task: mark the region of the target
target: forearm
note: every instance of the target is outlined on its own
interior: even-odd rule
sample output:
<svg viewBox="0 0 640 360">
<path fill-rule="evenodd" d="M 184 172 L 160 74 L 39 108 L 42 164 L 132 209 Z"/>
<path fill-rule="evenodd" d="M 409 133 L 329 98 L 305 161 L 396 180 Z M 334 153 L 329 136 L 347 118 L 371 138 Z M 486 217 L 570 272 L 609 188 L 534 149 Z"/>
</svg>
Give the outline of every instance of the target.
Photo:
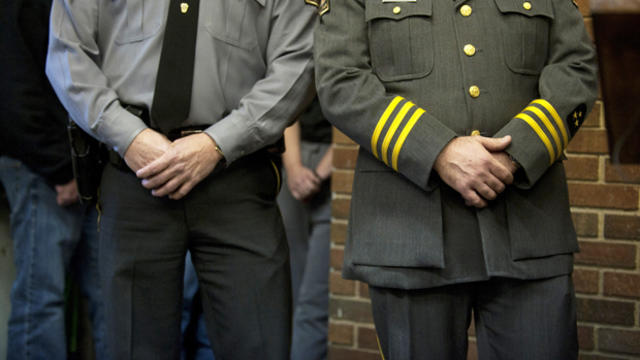
<svg viewBox="0 0 640 360">
<path fill-rule="evenodd" d="M 283 163 L 286 171 L 289 172 L 293 169 L 298 166 L 302 166 L 301 151 L 300 131 L 300 127 L 299 122 L 296 122 L 284 130 L 285 151 L 282 155 Z"/>
<path fill-rule="evenodd" d="M 294 119 L 300 108 L 309 98 L 313 90 L 313 62 L 312 57 L 314 12 L 312 7 L 299 0 L 284 0 L 276 3 L 266 52 L 267 74 L 253 86 L 252 90 L 243 97 L 238 108 L 206 130 L 223 151 L 228 163 L 276 142 L 282 135 L 284 130 Z"/>
</svg>

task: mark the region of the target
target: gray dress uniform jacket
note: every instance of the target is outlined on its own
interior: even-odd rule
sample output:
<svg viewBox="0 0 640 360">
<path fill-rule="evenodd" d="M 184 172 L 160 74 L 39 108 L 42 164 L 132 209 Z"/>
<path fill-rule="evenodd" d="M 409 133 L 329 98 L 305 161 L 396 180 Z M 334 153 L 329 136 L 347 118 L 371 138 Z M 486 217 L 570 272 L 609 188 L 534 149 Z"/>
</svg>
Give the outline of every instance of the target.
<svg viewBox="0 0 640 360">
<path fill-rule="evenodd" d="M 526 279 L 541 278 L 570 273 L 578 246 L 570 214 L 564 169 L 561 162 L 564 150 L 590 110 L 597 95 L 596 55 L 576 5 L 570 0 L 337 0 L 320 4 L 323 13 L 315 37 L 316 84 L 325 115 L 337 127 L 360 145 L 351 205 L 350 223 L 343 275 L 377 286 L 411 289 L 487 279 L 496 276 Z M 432 167 L 443 147 L 455 137 L 479 133 L 491 137 L 512 136 L 512 142 L 506 151 L 521 165 L 514 184 L 483 210 L 465 206 L 460 195 L 441 181 Z"/>
</svg>

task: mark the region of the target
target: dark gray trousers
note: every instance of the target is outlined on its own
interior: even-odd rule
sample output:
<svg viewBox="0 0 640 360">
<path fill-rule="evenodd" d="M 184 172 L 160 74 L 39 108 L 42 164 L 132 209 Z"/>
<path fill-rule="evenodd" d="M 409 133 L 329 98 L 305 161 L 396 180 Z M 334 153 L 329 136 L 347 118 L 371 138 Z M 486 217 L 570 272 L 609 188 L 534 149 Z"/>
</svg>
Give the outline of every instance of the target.
<svg viewBox="0 0 640 360">
<path fill-rule="evenodd" d="M 186 198 L 176 201 L 151 196 L 132 172 L 119 170 L 109 164 L 105 170 L 101 187 L 101 204 L 103 212 L 101 222 L 100 257 L 102 281 L 106 301 L 107 341 L 114 359 L 179 359 L 182 287 L 185 253 L 189 248 L 199 279 L 208 332 L 216 359 L 288 359 L 291 328 L 291 295 L 288 251 L 282 223 L 275 200 L 280 178 L 267 155 L 252 155 L 235 162 L 227 169 L 210 176 L 193 189 Z"/>
<path fill-rule="evenodd" d="M 420 290 L 405 290 L 371 287 L 370 292 L 375 323 L 385 360 L 431 359 L 436 360 L 465 360 L 467 356 L 467 330 L 470 325 L 472 310 L 475 322 L 479 359 L 490 360 L 544 360 L 559 359 L 566 360 L 577 359 L 578 353 L 575 298 L 571 276 L 566 275 L 542 280 L 521 280 L 497 278 L 482 282 L 452 285 Z"/>
</svg>

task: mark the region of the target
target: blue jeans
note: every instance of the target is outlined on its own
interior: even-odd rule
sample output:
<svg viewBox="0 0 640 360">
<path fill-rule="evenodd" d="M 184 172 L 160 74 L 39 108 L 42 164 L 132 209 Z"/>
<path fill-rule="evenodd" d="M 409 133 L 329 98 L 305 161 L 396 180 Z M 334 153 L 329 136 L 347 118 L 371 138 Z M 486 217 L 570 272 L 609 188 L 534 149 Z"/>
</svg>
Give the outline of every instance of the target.
<svg viewBox="0 0 640 360">
<path fill-rule="evenodd" d="M 56 202 L 56 192 L 38 175 L 31 171 L 19 161 L 6 157 L 0 157 L 0 179 L 6 191 L 11 211 L 11 223 L 15 262 L 17 275 L 11 290 L 11 312 L 9 322 L 7 360 L 28 359 L 67 359 L 64 306 L 65 276 L 73 268 L 82 291 L 89 299 L 96 355 L 97 359 L 104 359 L 103 330 L 104 320 L 98 279 L 97 252 L 97 212 L 92 208 L 77 204 L 67 207 L 59 207 Z"/>
<path fill-rule="evenodd" d="M 181 360 L 214 360 L 215 358 L 211 348 L 206 329 L 206 325 L 201 306 L 195 307 L 196 304 L 201 304 L 201 302 L 195 302 L 196 296 L 200 296 L 198 280 L 195 268 L 192 262 L 190 252 L 186 252 L 185 267 L 183 290 L 183 306 L 181 324 L 182 346 Z"/>
</svg>

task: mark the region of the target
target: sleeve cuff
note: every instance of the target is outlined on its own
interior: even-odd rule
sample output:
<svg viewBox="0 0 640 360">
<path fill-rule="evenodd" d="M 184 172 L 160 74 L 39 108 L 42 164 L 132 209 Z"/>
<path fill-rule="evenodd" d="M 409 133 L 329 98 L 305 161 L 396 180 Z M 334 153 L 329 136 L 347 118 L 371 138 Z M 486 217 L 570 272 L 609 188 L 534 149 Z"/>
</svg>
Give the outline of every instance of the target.
<svg viewBox="0 0 640 360">
<path fill-rule="evenodd" d="M 117 152 L 123 157 L 132 141 L 139 133 L 148 127 L 143 121 L 123 108 L 118 101 L 115 101 L 103 112 L 96 133 L 100 140 L 109 146 L 109 148 Z"/>
<path fill-rule="evenodd" d="M 547 101 L 543 99 L 535 99 L 526 108 L 512 118 L 494 137 L 500 137 L 509 135 L 513 138 L 511 144 L 506 150 L 521 166 L 525 176 L 516 180 L 516 185 L 524 187 L 530 187 L 542 176 L 549 166 L 562 157 L 564 151 L 568 145 L 569 139 L 566 127 L 555 108 Z"/>
<path fill-rule="evenodd" d="M 245 127 L 239 125 L 247 123 L 238 118 L 238 113 L 232 112 L 231 114 L 209 127 L 205 131 L 215 142 L 224 154 L 227 165 L 242 157 L 258 149 L 260 145 L 255 148 L 246 144 L 262 144 L 262 142 L 251 134 L 251 131 Z"/>
<path fill-rule="evenodd" d="M 425 190 L 429 190 L 430 186 L 428 185 L 433 165 L 438 155 L 447 143 L 457 135 L 425 110 L 412 102 L 397 95 L 385 109 L 378 121 L 371 137 L 371 151 L 373 155 L 388 166 L 399 172 Z"/>
</svg>

